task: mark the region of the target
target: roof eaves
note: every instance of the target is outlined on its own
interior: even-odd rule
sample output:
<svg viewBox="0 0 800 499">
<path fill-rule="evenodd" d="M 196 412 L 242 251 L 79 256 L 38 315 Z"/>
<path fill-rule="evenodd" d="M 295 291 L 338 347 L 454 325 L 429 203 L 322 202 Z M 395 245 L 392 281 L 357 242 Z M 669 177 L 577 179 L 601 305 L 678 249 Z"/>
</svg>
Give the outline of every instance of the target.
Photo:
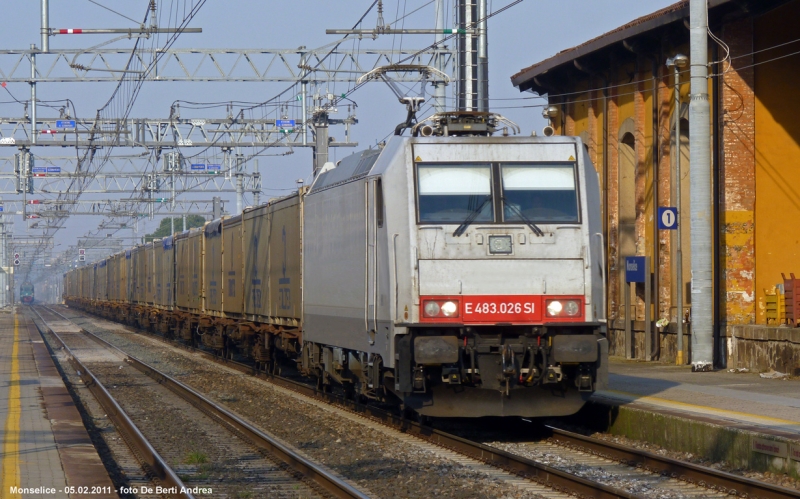
<svg viewBox="0 0 800 499">
<path fill-rule="evenodd" d="M 519 87 L 526 82 L 558 66 L 631 37 L 671 23 L 689 16 L 689 0 L 682 0 L 665 8 L 637 19 L 629 23 L 575 47 L 563 51 L 550 58 L 544 60 L 526 68 L 511 77 L 513 86 Z M 708 0 L 708 9 L 733 1 L 734 0 Z"/>
<path fill-rule="evenodd" d="M 523 70 L 512 76 L 512 84 L 518 87 L 525 82 L 556 67 L 588 54 L 609 46 L 631 37 L 671 23 L 689 15 L 688 1 L 683 0 L 651 15 L 650 14 L 575 47 L 563 51 L 550 58 L 535 64 Z"/>
</svg>

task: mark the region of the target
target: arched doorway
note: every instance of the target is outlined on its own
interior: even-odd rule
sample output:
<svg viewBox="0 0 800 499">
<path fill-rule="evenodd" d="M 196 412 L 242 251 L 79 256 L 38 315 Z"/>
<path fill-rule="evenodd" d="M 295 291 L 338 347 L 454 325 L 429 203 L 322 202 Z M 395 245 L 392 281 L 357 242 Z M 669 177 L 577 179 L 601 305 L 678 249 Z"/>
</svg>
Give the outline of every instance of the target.
<svg viewBox="0 0 800 499">
<path fill-rule="evenodd" d="M 635 139 L 633 133 L 624 130 L 619 143 L 618 168 L 619 175 L 618 184 L 619 205 L 618 218 L 618 259 L 617 268 L 620 269 L 618 286 L 620 301 L 620 318 L 628 318 L 624 308 L 625 284 L 625 257 L 636 255 L 636 168 Z"/>
</svg>

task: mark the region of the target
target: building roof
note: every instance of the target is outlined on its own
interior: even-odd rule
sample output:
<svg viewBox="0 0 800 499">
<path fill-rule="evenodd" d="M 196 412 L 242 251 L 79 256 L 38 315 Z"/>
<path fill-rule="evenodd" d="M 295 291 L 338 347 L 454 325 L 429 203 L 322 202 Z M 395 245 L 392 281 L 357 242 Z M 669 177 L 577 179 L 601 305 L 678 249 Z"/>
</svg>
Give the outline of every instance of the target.
<svg viewBox="0 0 800 499">
<path fill-rule="evenodd" d="M 554 68 L 596 51 L 607 47 L 632 37 L 671 23 L 689 16 L 689 0 L 682 0 L 678 2 L 660 10 L 642 17 L 577 46 L 562 51 L 554 56 L 534 64 L 522 70 L 511 77 L 513 85 L 518 87 L 523 86 L 525 82 Z M 709 9 L 733 0 L 708 0 Z"/>
</svg>

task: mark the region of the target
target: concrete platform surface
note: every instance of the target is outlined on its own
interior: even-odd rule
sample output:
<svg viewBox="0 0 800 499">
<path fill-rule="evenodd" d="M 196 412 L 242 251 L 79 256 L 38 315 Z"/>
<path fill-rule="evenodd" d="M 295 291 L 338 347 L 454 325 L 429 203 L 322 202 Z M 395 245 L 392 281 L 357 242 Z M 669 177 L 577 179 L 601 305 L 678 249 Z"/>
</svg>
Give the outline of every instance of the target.
<svg viewBox="0 0 800 499">
<path fill-rule="evenodd" d="M 118 497 L 111 481 L 84 426 L 80 415 L 59 374 L 41 337 L 30 319 L 21 313 L 0 313 L 0 425 L 2 445 L 0 456 L 0 497 L 22 498 L 114 497 Z"/>
<path fill-rule="evenodd" d="M 596 392 L 594 399 L 599 402 L 662 410 L 716 419 L 724 424 L 731 423 L 741 426 L 762 428 L 765 433 L 779 433 L 785 436 L 794 435 L 800 439 L 800 379 L 762 379 L 758 373 L 732 373 L 726 370 L 701 373 L 692 373 L 690 366 L 679 366 L 611 358 L 609 373 L 609 390 Z"/>
</svg>

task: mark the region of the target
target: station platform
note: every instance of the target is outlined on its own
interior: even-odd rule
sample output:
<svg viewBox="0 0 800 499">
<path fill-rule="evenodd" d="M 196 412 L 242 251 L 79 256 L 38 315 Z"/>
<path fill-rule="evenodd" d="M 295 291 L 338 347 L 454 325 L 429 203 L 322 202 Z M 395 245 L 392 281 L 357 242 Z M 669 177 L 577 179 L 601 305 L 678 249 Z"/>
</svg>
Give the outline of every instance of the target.
<svg viewBox="0 0 800 499">
<path fill-rule="evenodd" d="M 726 424 L 737 423 L 749 427 L 757 426 L 769 433 L 794 434 L 800 438 L 800 379 L 780 379 L 763 378 L 757 373 L 732 373 L 726 370 L 697 373 L 691 372 L 690 366 L 674 366 L 665 364 L 628 361 L 611 358 L 609 377 L 609 390 L 596 393 L 598 398 L 619 404 L 631 404 L 680 412 L 685 414 L 717 417 Z"/>
<path fill-rule="evenodd" d="M 19 311 L 0 313 L 0 413 L 2 444 L 0 471 L 0 498 L 34 498 L 117 497 L 113 484 L 85 428 L 80 415 L 38 331 L 32 321 Z"/>
<path fill-rule="evenodd" d="M 693 373 L 690 366 L 678 366 L 651 362 L 633 361 L 612 357 L 609 366 L 609 389 L 596 392 L 592 397 L 593 405 L 601 407 L 608 417 L 608 431 L 663 446 L 669 449 L 727 461 L 756 470 L 789 472 L 794 475 L 800 474 L 800 378 L 765 378 L 756 373 L 723 370 Z"/>
</svg>

